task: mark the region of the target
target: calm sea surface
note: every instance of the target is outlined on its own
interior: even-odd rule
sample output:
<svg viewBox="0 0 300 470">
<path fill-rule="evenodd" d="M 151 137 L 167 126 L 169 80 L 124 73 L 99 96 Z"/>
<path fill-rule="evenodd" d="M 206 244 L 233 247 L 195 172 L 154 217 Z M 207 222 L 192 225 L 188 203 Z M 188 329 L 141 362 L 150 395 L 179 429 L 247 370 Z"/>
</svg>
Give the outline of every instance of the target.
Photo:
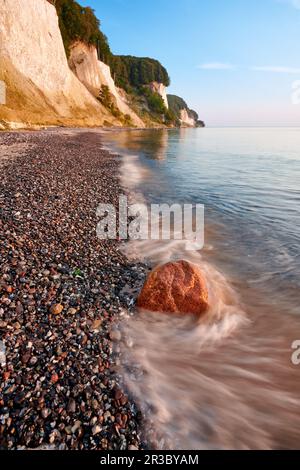
<svg viewBox="0 0 300 470">
<path fill-rule="evenodd" d="M 138 156 L 142 165 L 150 169 L 148 176 L 136 188 L 144 194 L 149 202 L 163 202 L 200 203 L 205 205 L 207 229 L 212 229 L 206 237 L 206 244 L 214 246 L 216 253 L 211 252 L 211 258 L 217 262 L 222 262 L 222 268 L 234 275 L 242 276 L 245 282 L 273 292 L 291 302 L 290 311 L 296 313 L 300 302 L 300 128 L 288 129 L 189 129 L 165 131 L 133 131 L 113 133 L 109 134 L 109 139 L 120 152 Z"/>
<path fill-rule="evenodd" d="M 144 195 L 148 202 L 186 203 L 205 204 L 205 245 L 197 261 L 205 270 L 211 291 L 223 299 L 216 309 L 221 320 L 219 336 L 201 324 L 192 334 L 190 325 L 145 317 L 129 325 L 135 342 L 135 360 L 142 363 L 147 376 L 139 386 L 131 377 L 129 381 L 135 394 L 140 397 L 142 404 L 154 407 L 157 421 L 161 423 L 162 447 L 168 447 L 168 438 L 180 448 L 271 448 L 280 447 L 287 448 L 300 443 L 300 366 L 296 367 L 291 362 L 291 345 L 300 335 L 300 128 L 208 128 L 204 129 L 121 131 L 104 134 L 104 141 L 109 147 L 133 160 L 143 176 L 135 179 L 134 190 Z M 128 164 L 124 169 L 128 181 L 134 177 Z M 247 320 L 245 324 L 230 321 L 234 315 Z M 164 260 L 175 256 L 166 245 Z M 289 431 L 283 432 L 290 419 Z M 174 355 L 181 359 L 174 363 Z M 148 249 L 145 244 L 142 248 L 146 253 Z M 162 363 L 166 364 L 163 376 Z M 180 420 L 180 427 L 175 424 Z"/>
</svg>

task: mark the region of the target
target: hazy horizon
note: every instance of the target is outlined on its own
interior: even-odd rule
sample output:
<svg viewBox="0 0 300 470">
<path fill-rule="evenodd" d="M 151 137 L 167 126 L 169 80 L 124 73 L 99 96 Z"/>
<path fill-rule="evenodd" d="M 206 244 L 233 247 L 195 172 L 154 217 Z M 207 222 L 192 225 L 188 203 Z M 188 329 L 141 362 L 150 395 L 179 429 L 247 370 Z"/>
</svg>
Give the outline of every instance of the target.
<svg viewBox="0 0 300 470">
<path fill-rule="evenodd" d="M 144 56 L 156 58 L 167 68 L 171 78 L 171 85 L 167 93 L 179 95 L 185 99 L 190 107 L 196 110 L 209 127 L 225 126 L 230 127 L 291 127 L 300 125 L 300 95 L 298 105 L 292 104 L 293 85 L 300 90 L 300 62 L 298 45 L 300 41 L 300 2 L 296 0 L 253 0 L 249 3 L 242 0 L 211 0 L 207 2 L 196 0 L 152 0 L 150 9 L 146 2 L 117 0 L 79 0 L 82 5 L 94 8 L 101 23 L 101 28 L 108 37 L 112 51 L 117 54 Z"/>
</svg>

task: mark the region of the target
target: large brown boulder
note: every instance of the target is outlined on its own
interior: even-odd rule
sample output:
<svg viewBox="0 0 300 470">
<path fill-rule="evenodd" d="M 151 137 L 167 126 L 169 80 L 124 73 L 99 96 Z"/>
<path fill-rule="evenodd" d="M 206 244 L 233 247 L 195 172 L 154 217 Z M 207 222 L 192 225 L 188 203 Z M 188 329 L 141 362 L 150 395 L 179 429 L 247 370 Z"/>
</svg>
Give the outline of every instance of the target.
<svg viewBox="0 0 300 470">
<path fill-rule="evenodd" d="M 155 312 L 202 315 L 208 308 L 208 291 L 205 280 L 199 268 L 195 265 L 183 260 L 180 261 L 167 263 L 158 267 L 151 272 L 146 281 L 137 302 L 137 306 L 142 309 Z"/>
</svg>

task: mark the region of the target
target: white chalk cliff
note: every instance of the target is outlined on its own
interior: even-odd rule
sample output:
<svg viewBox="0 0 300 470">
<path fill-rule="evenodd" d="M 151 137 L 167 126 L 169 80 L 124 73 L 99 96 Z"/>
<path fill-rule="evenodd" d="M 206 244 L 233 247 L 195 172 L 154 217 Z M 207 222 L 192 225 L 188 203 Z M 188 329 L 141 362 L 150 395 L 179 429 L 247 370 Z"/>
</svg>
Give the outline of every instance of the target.
<svg viewBox="0 0 300 470">
<path fill-rule="evenodd" d="M 166 89 L 165 85 L 163 83 L 153 82 L 149 84 L 149 88 L 154 92 L 159 94 L 162 98 L 167 109 L 169 109 L 169 107 Z"/>
<path fill-rule="evenodd" d="M 108 86 L 110 92 L 115 98 L 118 109 L 125 115 L 129 115 L 133 124 L 139 127 L 145 127 L 144 123 L 128 105 L 125 97 L 122 96 L 121 91 L 117 88 L 111 75 L 111 71 L 109 66 L 98 59 L 96 47 L 90 46 L 78 41 L 71 46 L 70 51 L 69 64 L 71 69 L 78 78 L 90 91 L 93 95 L 98 96 L 102 85 Z"/>
<path fill-rule="evenodd" d="M 71 45 L 67 58 L 55 6 L 47 0 L 0 0 L 0 129 L 54 125 L 71 126 L 75 127 L 111 125 L 121 126 L 130 122 L 137 127 L 157 127 L 163 124 L 164 120 L 158 120 L 156 115 L 149 108 L 147 98 L 137 94 L 127 94 L 123 89 L 116 86 L 109 66 L 98 59 L 97 49 L 78 40 Z M 172 95 L 167 96 L 165 84 L 154 81 L 146 86 L 161 96 L 167 109 L 174 110 L 177 121 L 183 126 L 193 127 L 199 125 L 197 114 L 188 108 L 184 100 Z M 110 109 L 105 108 L 98 99 L 102 85 L 108 86 L 114 102 Z"/>
<path fill-rule="evenodd" d="M 101 125 L 106 121 L 113 123 L 117 123 L 116 119 L 102 106 L 72 72 L 69 67 L 58 23 L 58 19 L 55 7 L 46 0 L 0 0 L 0 79 L 6 83 L 7 93 L 6 105 L 0 105 L 0 124 L 4 127 L 17 127 L 23 124 Z"/>
<path fill-rule="evenodd" d="M 180 121 L 182 126 L 185 127 L 194 127 L 196 126 L 196 122 L 194 118 L 190 116 L 187 109 L 185 108 L 180 111 Z"/>
</svg>

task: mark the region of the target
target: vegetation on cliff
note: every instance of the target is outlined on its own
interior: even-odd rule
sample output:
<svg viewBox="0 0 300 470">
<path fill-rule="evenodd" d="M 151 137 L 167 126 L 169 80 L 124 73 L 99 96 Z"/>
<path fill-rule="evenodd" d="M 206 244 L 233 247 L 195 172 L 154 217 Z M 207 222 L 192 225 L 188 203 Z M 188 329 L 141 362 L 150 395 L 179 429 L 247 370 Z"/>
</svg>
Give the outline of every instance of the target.
<svg viewBox="0 0 300 470">
<path fill-rule="evenodd" d="M 204 127 L 204 122 L 199 120 L 199 116 L 198 116 L 197 112 L 189 108 L 187 104 L 182 98 L 175 95 L 167 95 L 168 99 L 169 107 L 170 112 L 174 114 L 179 121 L 181 117 L 181 111 L 185 109 L 187 112 L 189 117 L 195 121 L 195 125 L 198 127 Z"/>
<path fill-rule="evenodd" d="M 169 86 L 170 80 L 166 69 L 156 60 L 149 58 L 141 58 L 130 56 L 113 55 L 111 51 L 107 38 L 102 32 L 100 28 L 100 22 L 95 15 L 93 10 L 89 7 L 83 7 L 74 0 L 56 0 L 55 4 L 59 18 L 59 23 L 65 48 L 68 56 L 70 46 L 75 40 L 80 40 L 88 44 L 92 44 L 97 48 L 99 59 L 109 65 L 115 78 L 116 84 L 129 92 L 132 87 L 135 88 L 155 81 L 162 83 L 166 86 Z"/>
<path fill-rule="evenodd" d="M 155 82 L 163 83 L 166 87 L 170 85 L 170 79 L 167 70 L 161 65 L 159 61 L 149 58 L 140 58 L 132 56 L 116 56 L 111 56 L 110 64 L 117 85 L 123 88 L 127 91 L 130 91 L 130 88 L 135 88 Z"/>
<path fill-rule="evenodd" d="M 116 85 L 127 92 L 130 103 L 143 118 L 161 124 L 180 126 L 180 109 L 188 109 L 189 115 L 197 122 L 198 114 L 189 109 L 183 100 L 173 95 L 169 95 L 171 109 L 167 109 L 163 100 L 159 94 L 151 91 L 147 85 L 153 82 L 157 82 L 169 87 L 170 79 L 167 71 L 157 60 L 146 57 L 141 58 L 130 56 L 114 55 L 111 51 L 107 38 L 100 29 L 100 22 L 90 7 L 83 7 L 74 0 L 58 0 L 54 1 L 48 0 L 55 4 L 59 18 L 59 23 L 67 56 L 71 45 L 74 41 L 79 40 L 96 47 L 99 59 L 109 65 Z M 100 90 L 99 99 L 107 108 L 116 113 L 116 105 L 112 104 L 107 90 Z"/>
<path fill-rule="evenodd" d="M 100 29 L 100 22 L 95 15 L 93 10 L 89 7 L 83 7 L 73 0 L 56 0 L 55 4 L 59 19 L 59 24 L 63 40 L 67 55 L 69 55 L 69 48 L 72 43 L 77 40 L 80 40 L 88 44 L 91 44 L 97 47 L 99 58 L 104 62 L 109 64 L 112 55 L 107 38 Z"/>
<path fill-rule="evenodd" d="M 124 114 L 118 109 L 115 97 L 114 97 L 110 91 L 108 86 L 104 85 L 102 85 L 99 94 L 97 98 L 100 103 L 107 109 L 111 112 L 111 114 L 119 120 L 124 125 L 129 127 L 132 126 L 132 122 L 131 118 L 128 114 Z"/>
</svg>

